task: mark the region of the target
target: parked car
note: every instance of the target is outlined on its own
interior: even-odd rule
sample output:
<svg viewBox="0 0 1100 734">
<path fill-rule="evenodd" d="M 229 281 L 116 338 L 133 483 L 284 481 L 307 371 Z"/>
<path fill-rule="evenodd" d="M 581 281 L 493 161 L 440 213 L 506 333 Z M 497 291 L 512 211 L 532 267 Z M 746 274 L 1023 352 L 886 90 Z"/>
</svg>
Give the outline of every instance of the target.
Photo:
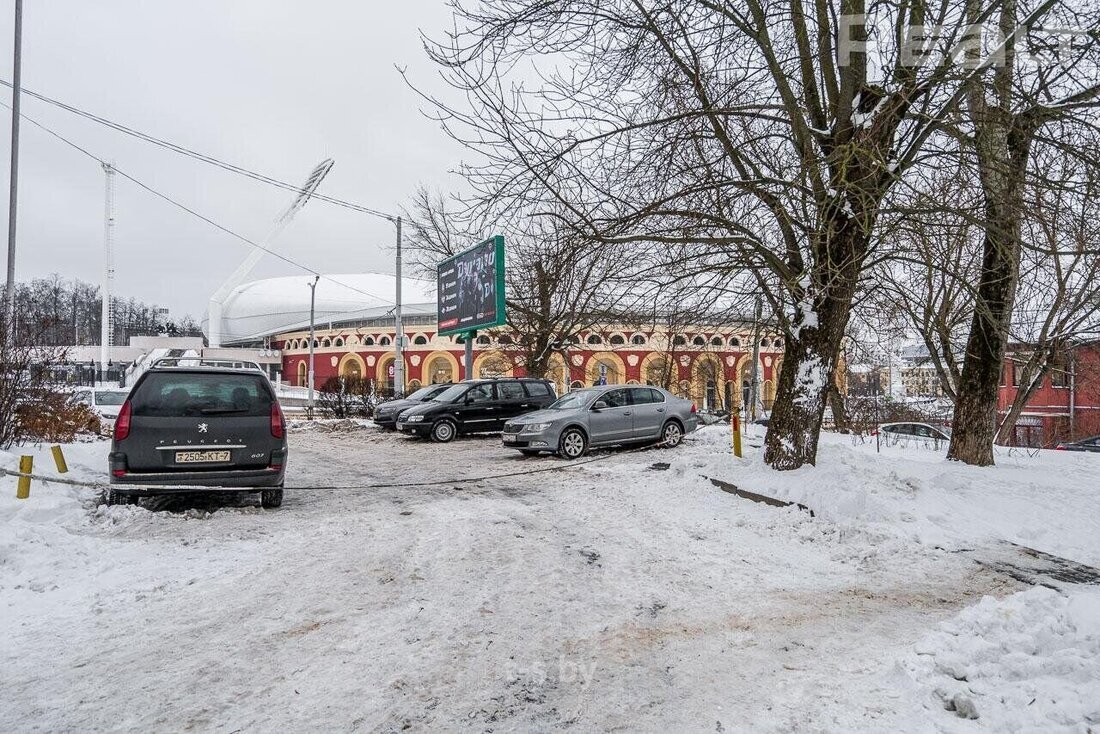
<svg viewBox="0 0 1100 734">
<path fill-rule="evenodd" d="M 602 386 L 576 390 L 564 396 L 547 408 L 506 422 L 502 434 L 503 445 L 531 455 L 550 451 L 568 459 L 580 458 L 590 447 L 656 442 L 669 446 L 677 446 L 685 434 L 697 429 L 700 424 L 695 405 L 660 388 L 641 386 Z"/>
<path fill-rule="evenodd" d="M 110 488 L 106 498 L 111 505 L 136 503 L 138 497 L 191 491 L 190 487 L 223 488 L 260 494 L 261 507 L 270 508 L 281 506 L 288 449 L 284 417 L 271 385 L 263 371 L 216 366 L 163 366 L 159 360 L 139 378 L 119 411 L 109 456 Z"/>
<path fill-rule="evenodd" d="M 1055 450 L 1096 452 L 1100 452 L 1100 435 L 1073 442 L 1062 442 L 1057 444 Z"/>
<path fill-rule="evenodd" d="M 506 421 L 520 415 L 547 407 L 557 398 L 550 381 L 531 378 L 496 378 L 465 381 L 452 385 L 426 403 L 406 409 L 398 417 L 396 427 L 400 431 L 446 443 L 461 434 L 500 432 Z"/>
<path fill-rule="evenodd" d="M 116 420 L 124 403 L 130 392 L 124 389 L 101 388 L 97 389 L 83 388 L 75 392 L 76 399 L 88 405 L 108 426 Z"/>
<path fill-rule="evenodd" d="M 453 383 L 441 383 L 420 388 L 409 395 L 405 398 L 387 401 L 379 404 L 375 409 L 373 419 L 374 423 L 382 427 L 391 429 L 396 428 L 397 419 L 400 413 L 409 408 L 417 406 L 432 399 L 450 387 Z"/>
<path fill-rule="evenodd" d="M 946 445 L 950 443 L 950 429 L 943 427 L 938 427 L 924 423 L 899 422 L 880 424 L 878 431 L 882 438 L 892 443 L 913 443 L 937 447 Z"/>
</svg>

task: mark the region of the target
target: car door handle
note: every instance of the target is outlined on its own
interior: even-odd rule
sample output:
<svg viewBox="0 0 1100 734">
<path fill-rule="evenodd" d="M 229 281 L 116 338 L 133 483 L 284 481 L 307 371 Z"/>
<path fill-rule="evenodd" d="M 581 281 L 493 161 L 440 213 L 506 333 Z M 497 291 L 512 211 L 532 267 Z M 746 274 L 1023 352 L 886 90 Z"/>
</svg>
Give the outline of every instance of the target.
<svg viewBox="0 0 1100 734">
<path fill-rule="evenodd" d="M 662 413 L 666 411 L 665 410 L 664 408 L 658 408 L 657 411 L 658 413 Z"/>
<path fill-rule="evenodd" d="M 624 411 L 623 416 L 628 416 L 632 415 L 632 412 L 630 411 Z"/>
</svg>

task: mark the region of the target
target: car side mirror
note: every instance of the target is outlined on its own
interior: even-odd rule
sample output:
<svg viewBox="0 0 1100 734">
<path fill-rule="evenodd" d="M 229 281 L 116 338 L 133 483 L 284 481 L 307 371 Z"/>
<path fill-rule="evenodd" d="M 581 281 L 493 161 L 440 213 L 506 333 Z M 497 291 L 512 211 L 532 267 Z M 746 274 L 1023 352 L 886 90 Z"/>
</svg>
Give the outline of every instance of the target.
<svg viewBox="0 0 1100 734">
<path fill-rule="evenodd" d="M 599 411 L 610 407 L 606 401 L 602 400 L 598 400 L 593 404 L 592 409 L 594 411 Z"/>
</svg>

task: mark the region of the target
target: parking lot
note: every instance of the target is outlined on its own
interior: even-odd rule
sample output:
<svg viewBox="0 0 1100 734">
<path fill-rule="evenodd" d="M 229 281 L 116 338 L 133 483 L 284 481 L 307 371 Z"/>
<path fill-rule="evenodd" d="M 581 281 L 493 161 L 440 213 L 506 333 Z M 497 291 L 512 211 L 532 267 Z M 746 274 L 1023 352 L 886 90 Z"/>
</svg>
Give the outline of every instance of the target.
<svg viewBox="0 0 1100 734">
<path fill-rule="evenodd" d="M 87 495 L 55 496 L 64 519 L 51 535 L 37 525 L 30 544 L 38 549 L 7 570 L 9 609 L 21 610 L 3 654 L 9 685 L 1 730 L 173 729 L 398 731 L 465 728 L 472 731 L 619 730 L 762 731 L 876 729 L 921 716 L 927 695 L 897 681 L 892 667 L 927 630 L 987 593 L 1003 595 L 1018 585 L 963 558 L 870 531 L 811 520 L 806 513 L 750 503 L 715 489 L 701 474 L 728 440 L 727 428 L 703 429 L 678 449 L 594 454 L 600 460 L 581 465 L 504 450 L 495 438 L 469 438 L 442 445 L 368 429 L 344 432 L 293 430 L 287 487 L 329 487 L 432 482 L 429 486 L 362 489 L 288 489 L 282 509 L 193 507 L 162 513 L 131 507 L 97 507 Z M 89 470 L 102 460 L 102 443 L 75 450 L 74 469 Z M 441 480 L 548 469 L 563 469 L 460 484 Z"/>
</svg>

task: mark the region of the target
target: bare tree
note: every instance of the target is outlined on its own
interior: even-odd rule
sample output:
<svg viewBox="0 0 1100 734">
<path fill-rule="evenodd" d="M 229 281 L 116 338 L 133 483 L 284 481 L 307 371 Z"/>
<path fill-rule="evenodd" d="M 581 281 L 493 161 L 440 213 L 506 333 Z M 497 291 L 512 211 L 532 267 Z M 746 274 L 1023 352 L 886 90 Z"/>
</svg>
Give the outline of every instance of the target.
<svg viewBox="0 0 1100 734">
<path fill-rule="evenodd" d="M 726 260 L 718 267 L 752 269 L 786 338 L 786 352 L 765 446 L 765 459 L 778 470 L 814 463 L 822 416 L 857 289 L 879 242 L 872 237 L 884 199 L 960 103 L 973 70 L 955 64 L 954 51 L 970 18 L 953 2 L 784 2 L 703 0 L 662 5 L 634 0 L 582 0 L 548 3 L 537 0 L 483 0 L 475 11 L 457 5 L 458 30 L 428 49 L 452 85 L 468 97 L 468 109 L 433 101 L 441 119 L 455 137 L 480 152 L 488 163 L 466 172 L 472 184 L 491 199 L 551 201 L 596 242 L 696 246 Z M 942 30 L 935 40 L 923 32 L 931 24 Z"/>
<path fill-rule="evenodd" d="M 1100 8 L 1065 3 L 1006 0 L 995 5 L 996 33 L 982 36 L 981 24 L 989 15 L 989 5 L 981 0 L 966 0 L 966 17 L 969 24 L 966 59 L 976 72 L 965 79 L 966 113 L 960 132 L 972 150 L 983 197 L 983 232 L 981 272 L 976 291 L 975 307 L 958 384 L 949 457 L 975 465 L 992 465 L 996 422 L 997 394 L 1019 284 L 1023 242 L 1021 231 L 1027 182 L 1033 177 L 1033 152 L 1045 143 L 1072 157 L 1083 140 L 1088 140 L 1100 91 Z M 1062 33 L 1053 36 L 1037 24 L 1081 29 L 1080 43 L 1065 45 Z"/>
<path fill-rule="evenodd" d="M 614 316 L 624 300 L 624 290 L 616 285 L 616 265 L 607 248 L 598 248 L 567 226 L 561 218 L 524 211 L 504 211 L 493 217 L 475 205 L 419 188 L 410 210 L 405 210 L 411 221 L 410 241 L 423 272 L 434 274 L 436 262 L 463 250 L 489 234 L 490 225 L 476 223 L 490 221 L 505 234 L 506 260 L 507 330 L 495 334 L 502 350 L 521 356 L 529 376 L 546 377 L 553 356 L 583 331 Z"/>
</svg>

